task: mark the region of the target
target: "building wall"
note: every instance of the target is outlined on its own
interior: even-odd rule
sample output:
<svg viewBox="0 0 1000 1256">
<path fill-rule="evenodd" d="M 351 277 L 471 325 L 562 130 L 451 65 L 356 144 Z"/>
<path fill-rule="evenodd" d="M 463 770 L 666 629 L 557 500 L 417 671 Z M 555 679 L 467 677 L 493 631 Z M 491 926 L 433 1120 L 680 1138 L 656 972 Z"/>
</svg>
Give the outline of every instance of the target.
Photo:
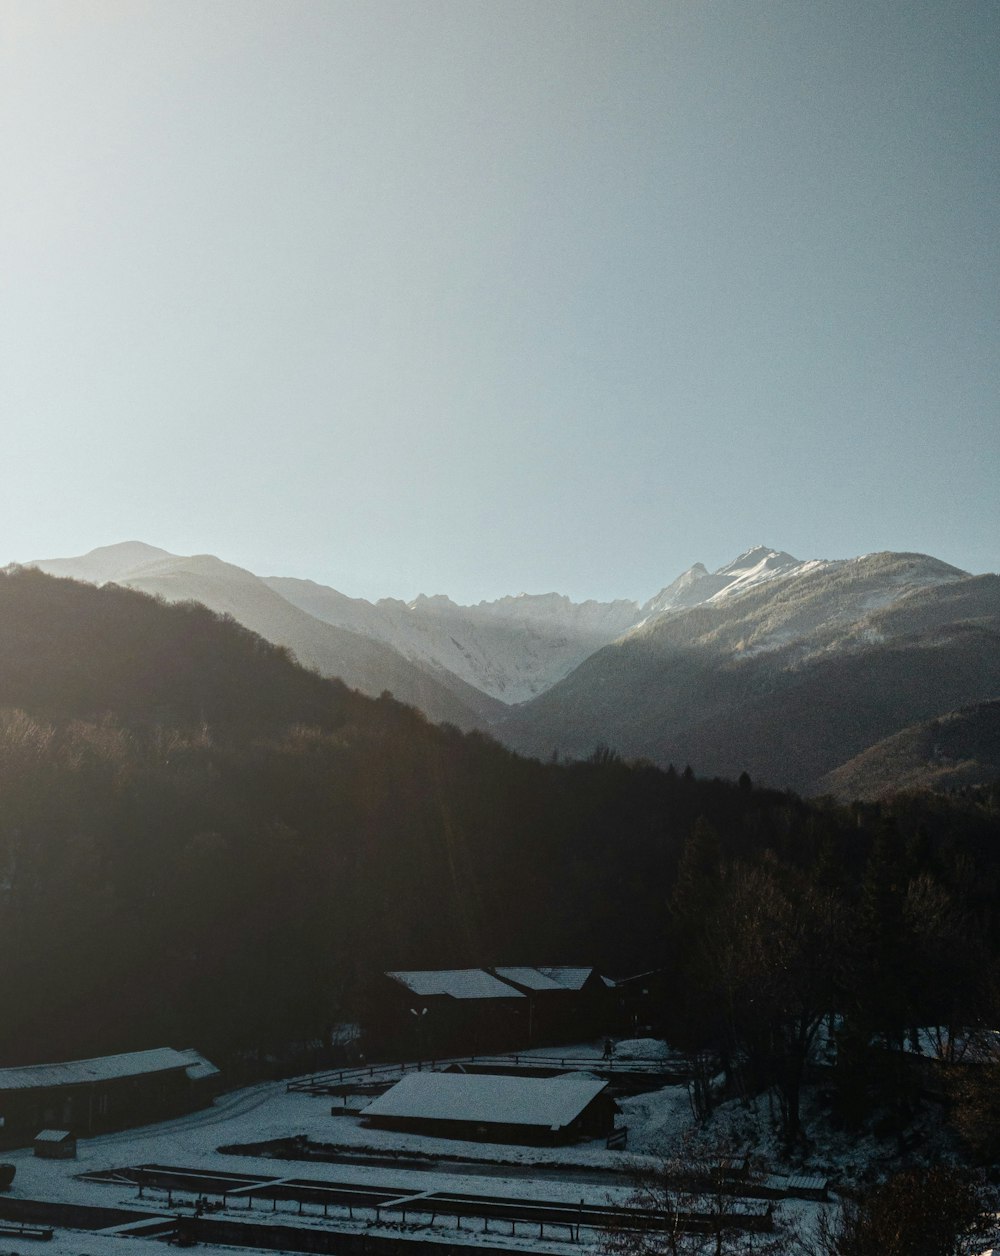
<svg viewBox="0 0 1000 1256">
<path fill-rule="evenodd" d="M 499 1122 L 469 1122 L 429 1118 L 391 1117 L 369 1117 L 368 1122 L 371 1126 L 430 1136 L 475 1141 L 537 1145 L 547 1145 L 571 1143 L 580 1139 L 604 1137 L 613 1128 L 616 1108 L 613 1100 L 605 1094 L 598 1094 L 569 1126 L 557 1131 L 543 1125 L 534 1126 Z"/>
<path fill-rule="evenodd" d="M 527 1046 L 528 1026 L 528 1002 L 526 998 L 457 999 L 442 995 L 423 996 L 414 994 L 399 983 L 384 977 L 377 980 L 369 994 L 366 1029 L 373 1049 L 377 1054 L 406 1059 L 435 1059 L 449 1056 L 490 1053 Z"/>
</svg>

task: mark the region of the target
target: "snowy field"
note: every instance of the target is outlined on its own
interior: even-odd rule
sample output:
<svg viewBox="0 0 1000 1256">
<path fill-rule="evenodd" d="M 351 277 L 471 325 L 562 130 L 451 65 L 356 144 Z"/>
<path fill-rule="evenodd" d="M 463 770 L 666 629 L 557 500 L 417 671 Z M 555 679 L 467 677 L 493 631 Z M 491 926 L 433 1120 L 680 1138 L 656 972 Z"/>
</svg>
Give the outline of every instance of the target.
<svg viewBox="0 0 1000 1256">
<path fill-rule="evenodd" d="M 653 1166 L 676 1153 L 695 1126 L 686 1087 L 674 1085 L 620 1100 L 618 1124 L 630 1127 L 626 1151 L 610 1151 L 601 1139 L 558 1148 L 458 1141 L 366 1128 L 356 1115 L 331 1116 L 336 1099 L 287 1090 L 281 1082 L 261 1084 L 220 1097 L 211 1108 L 168 1122 L 79 1141 L 76 1161 L 47 1161 L 23 1149 L 6 1155 L 18 1171 L 9 1197 L 167 1211 L 166 1194 L 147 1190 L 141 1202 L 134 1186 L 80 1180 L 81 1173 L 151 1164 L 434 1192 L 442 1191 L 587 1204 L 626 1203 L 633 1189 L 630 1172 L 637 1165 Z M 305 1161 L 219 1153 L 219 1146 L 287 1139 L 297 1135 L 336 1148 L 347 1157 L 367 1157 L 376 1163 Z M 440 1235 L 426 1225 L 407 1232 L 426 1237 L 447 1237 L 448 1242 L 559 1252 L 580 1249 L 557 1236 L 540 1243 L 528 1228 L 516 1237 L 485 1234 L 482 1226 L 458 1230 L 453 1219 L 439 1219 Z M 44 1250 L 56 1256 L 104 1256 L 122 1250 L 120 1237 L 61 1230 Z M 735 1106 L 714 1124 L 744 1142 L 751 1133 L 757 1155 L 771 1159 L 764 1114 Z M 278 1216 L 281 1223 L 399 1235 L 399 1226 L 376 1226 L 371 1218 L 300 1217 Z M 652 1059 L 666 1052 L 662 1044 L 642 1040 L 618 1046 L 619 1054 Z M 807 1218 L 818 1206 L 784 1201 L 776 1206 L 776 1218 Z M 601 1046 L 564 1047 L 565 1055 L 600 1058 Z M 600 1235 L 583 1230 L 582 1245 L 597 1247 Z M 128 1251 L 153 1240 L 130 1238 Z M 472 1164 L 494 1166 L 486 1178 Z M 234 1208 L 235 1219 L 248 1219 L 243 1207 Z M 183 1203 L 175 1195 L 174 1212 Z"/>
</svg>

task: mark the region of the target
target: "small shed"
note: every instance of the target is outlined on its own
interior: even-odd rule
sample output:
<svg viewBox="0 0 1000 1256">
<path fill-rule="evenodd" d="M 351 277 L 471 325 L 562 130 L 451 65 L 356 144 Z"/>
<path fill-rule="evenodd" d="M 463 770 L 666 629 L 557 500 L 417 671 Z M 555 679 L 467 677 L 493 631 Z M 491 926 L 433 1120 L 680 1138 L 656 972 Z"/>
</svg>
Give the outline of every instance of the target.
<svg viewBox="0 0 1000 1256">
<path fill-rule="evenodd" d="M 68 1130 L 46 1129 L 39 1132 L 33 1140 L 33 1152 L 36 1157 L 50 1159 L 75 1159 L 77 1155 L 77 1138 Z"/>
<path fill-rule="evenodd" d="M 428 1135 L 484 1141 L 542 1144 L 563 1143 L 586 1137 L 605 1137 L 613 1127 L 615 1110 L 606 1081 L 574 1072 L 545 1078 L 487 1074 L 419 1072 L 405 1075 L 397 1084 L 365 1108 L 361 1115 L 372 1125 Z"/>
</svg>

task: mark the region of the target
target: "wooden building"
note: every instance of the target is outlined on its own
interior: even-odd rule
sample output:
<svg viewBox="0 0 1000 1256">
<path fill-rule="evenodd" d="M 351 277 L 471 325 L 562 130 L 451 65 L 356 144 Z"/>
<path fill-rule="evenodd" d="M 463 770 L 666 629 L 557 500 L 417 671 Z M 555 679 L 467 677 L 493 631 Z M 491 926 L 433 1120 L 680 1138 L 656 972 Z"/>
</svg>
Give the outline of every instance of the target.
<svg viewBox="0 0 1000 1256">
<path fill-rule="evenodd" d="M 592 967 L 552 967 L 498 966 L 487 969 L 413 970 L 383 973 L 369 993 L 366 1026 L 376 1050 L 399 1057 L 433 1059 L 451 1055 L 490 1053 L 548 1043 L 580 1041 L 610 1032 L 615 1024 L 614 984 Z"/>
<path fill-rule="evenodd" d="M 543 1144 L 566 1143 L 589 1137 L 606 1137 L 614 1125 L 615 1106 L 605 1081 L 576 1073 L 543 1078 L 485 1074 L 421 1072 L 408 1074 L 361 1112 L 362 1117 L 371 1125 L 427 1135 L 485 1141 Z"/>
<path fill-rule="evenodd" d="M 474 1054 L 516 1047 L 526 1042 L 528 1003 L 522 992 L 480 968 L 451 970 L 420 970 L 387 972 L 373 996 L 374 1034 L 380 1046 L 401 1055 L 429 1059 L 456 1054 Z"/>
<path fill-rule="evenodd" d="M 88 1136 L 102 1132 L 161 1120 L 208 1104 L 216 1093 L 219 1071 L 197 1051 L 161 1048 L 84 1060 L 0 1069 L 0 1144 L 7 1146 L 28 1145 L 42 1130 L 61 1129 L 75 1136 Z"/>
<path fill-rule="evenodd" d="M 617 1033 L 632 1037 L 660 1036 L 663 1031 L 664 1010 L 669 998 L 669 972 L 665 969 L 655 969 L 618 979 L 615 983 Z"/>
<path fill-rule="evenodd" d="M 613 1026 L 616 1000 L 613 980 L 602 975 L 596 967 L 564 966 L 542 966 L 539 971 L 565 989 L 573 994 L 571 1017 L 567 1023 L 565 1036 L 568 1041 L 587 1039 L 608 1033 Z"/>
<path fill-rule="evenodd" d="M 530 1047 L 548 1043 L 566 1042 L 572 1038 L 577 1009 L 578 993 L 553 979 L 540 969 L 525 967 L 497 967 L 487 970 L 522 993 L 527 1001 L 527 1015 L 523 1045 Z"/>
</svg>

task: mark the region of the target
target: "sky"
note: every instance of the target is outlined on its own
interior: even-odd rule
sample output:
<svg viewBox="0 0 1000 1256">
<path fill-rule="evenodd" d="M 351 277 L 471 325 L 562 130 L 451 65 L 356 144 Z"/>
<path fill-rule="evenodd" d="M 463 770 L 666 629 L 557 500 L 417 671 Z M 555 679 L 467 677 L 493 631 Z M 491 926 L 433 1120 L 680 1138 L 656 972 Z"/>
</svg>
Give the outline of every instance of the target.
<svg viewBox="0 0 1000 1256">
<path fill-rule="evenodd" d="M 0 562 L 69 555 L 136 538 L 178 553 L 212 553 L 264 575 L 302 575 L 364 597 L 447 593 L 461 603 L 523 591 L 644 600 L 697 560 L 713 569 L 757 543 L 825 559 L 887 549 L 927 552 L 975 573 L 1000 569 L 1000 7 L 991 0 L 454 0 L 0 0 Z"/>
</svg>

